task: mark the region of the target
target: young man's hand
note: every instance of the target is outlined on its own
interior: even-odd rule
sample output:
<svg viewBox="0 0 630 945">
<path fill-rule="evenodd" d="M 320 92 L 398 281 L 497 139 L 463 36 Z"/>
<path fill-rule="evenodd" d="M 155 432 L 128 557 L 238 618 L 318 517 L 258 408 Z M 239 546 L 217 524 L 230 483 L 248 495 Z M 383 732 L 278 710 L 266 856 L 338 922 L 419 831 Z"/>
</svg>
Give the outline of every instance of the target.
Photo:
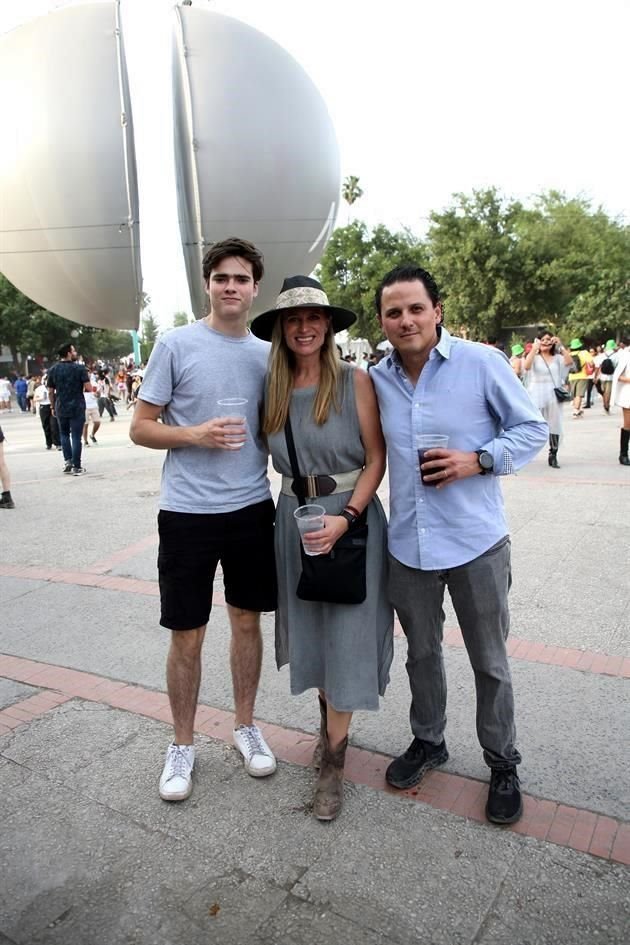
<svg viewBox="0 0 630 945">
<path fill-rule="evenodd" d="M 221 417 L 212 419 L 194 428 L 195 434 L 195 445 L 200 447 L 230 450 L 239 450 L 247 439 L 247 430 L 245 422 L 240 417 Z"/>
</svg>

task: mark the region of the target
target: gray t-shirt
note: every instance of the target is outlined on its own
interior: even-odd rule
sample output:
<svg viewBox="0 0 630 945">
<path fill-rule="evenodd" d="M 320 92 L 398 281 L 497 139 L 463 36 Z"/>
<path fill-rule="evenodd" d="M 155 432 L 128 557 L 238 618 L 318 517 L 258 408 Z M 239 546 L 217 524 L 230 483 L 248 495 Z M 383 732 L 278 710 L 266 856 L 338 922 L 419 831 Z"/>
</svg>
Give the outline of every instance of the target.
<svg viewBox="0 0 630 945">
<path fill-rule="evenodd" d="M 160 508 L 168 511 L 215 514 L 235 511 L 270 498 L 270 487 L 267 475 L 267 450 L 260 435 L 260 418 L 263 404 L 264 380 L 271 345 L 251 335 L 234 338 L 211 329 L 204 320 L 169 331 L 158 338 L 145 372 L 139 398 L 154 405 L 164 406 L 162 418 L 165 423 L 176 426 L 194 426 L 223 414 L 216 401 L 230 397 L 246 398 L 247 440 L 239 451 L 194 447 L 183 447 L 168 450 L 162 472 Z"/>
</svg>

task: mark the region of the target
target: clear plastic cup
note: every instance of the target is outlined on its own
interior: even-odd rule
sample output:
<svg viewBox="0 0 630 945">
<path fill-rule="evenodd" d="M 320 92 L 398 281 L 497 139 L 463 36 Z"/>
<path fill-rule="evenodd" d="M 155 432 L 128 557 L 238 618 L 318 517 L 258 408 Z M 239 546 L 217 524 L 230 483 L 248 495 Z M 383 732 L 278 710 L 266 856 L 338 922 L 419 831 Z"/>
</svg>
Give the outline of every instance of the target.
<svg viewBox="0 0 630 945">
<path fill-rule="evenodd" d="M 418 435 L 415 438 L 415 444 L 417 451 L 421 478 L 424 485 L 429 486 L 434 486 L 438 484 L 439 480 L 429 481 L 425 480 L 425 474 L 422 469 L 422 464 L 425 460 L 425 454 L 427 450 L 438 448 L 444 449 L 448 448 L 449 437 L 446 435 L 430 434 Z M 442 471 L 439 466 L 426 471 L 426 475 L 433 475 Z"/>
<path fill-rule="evenodd" d="M 227 444 L 226 448 L 230 450 L 238 450 L 242 448 L 247 436 L 247 424 L 245 412 L 248 401 L 244 398 L 234 397 L 224 398 L 217 401 L 218 411 L 218 416 L 228 418 L 233 421 L 233 425 L 226 429 L 226 440 Z"/>
<path fill-rule="evenodd" d="M 309 556 L 315 556 L 321 553 L 310 550 L 304 542 L 304 534 L 311 532 L 318 531 L 324 528 L 324 516 L 326 513 L 324 507 L 314 504 L 312 505 L 299 506 L 293 513 L 299 530 L 305 554 Z"/>
</svg>

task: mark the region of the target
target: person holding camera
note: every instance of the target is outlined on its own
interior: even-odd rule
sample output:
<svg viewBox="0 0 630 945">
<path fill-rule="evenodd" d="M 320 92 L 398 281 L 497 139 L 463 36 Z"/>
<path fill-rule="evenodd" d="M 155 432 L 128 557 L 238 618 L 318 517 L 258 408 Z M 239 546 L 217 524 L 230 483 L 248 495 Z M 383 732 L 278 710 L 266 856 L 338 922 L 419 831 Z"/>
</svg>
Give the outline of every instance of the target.
<svg viewBox="0 0 630 945">
<path fill-rule="evenodd" d="M 526 388 L 534 404 L 540 411 L 549 426 L 549 444 L 548 465 L 553 468 L 560 468 L 557 457 L 563 426 L 563 404 L 558 398 L 555 390 L 564 387 L 568 371 L 572 364 L 572 356 L 557 336 L 553 335 L 547 330 L 543 330 L 539 334 L 525 358 L 523 366 L 527 376 Z"/>
</svg>

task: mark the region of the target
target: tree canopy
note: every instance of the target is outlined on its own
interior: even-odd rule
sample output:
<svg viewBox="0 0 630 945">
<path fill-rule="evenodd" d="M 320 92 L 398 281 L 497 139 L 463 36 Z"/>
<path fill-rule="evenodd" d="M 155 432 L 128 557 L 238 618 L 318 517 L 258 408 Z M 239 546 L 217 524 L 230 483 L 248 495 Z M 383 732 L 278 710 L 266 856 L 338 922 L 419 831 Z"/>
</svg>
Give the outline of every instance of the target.
<svg viewBox="0 0 630 945">
<path fill-rule="evenodd" d="M 426 254 L 421 242 L 409 232 L 392 233 L 383 225 L 378 225 L 370 232 L 364 222 L 354 221 L 347 226 L 336 229 L 332 235 L 316 273 L 325 290 L 331 303 L 354 311 L 357 315 L 357 322 L 349 329 L 352 336 L 366 338 L 373 347 L 384 337 L 375 315 L 374 298 L 376 287 L 387 271 L 394 266 L 407 262 L 426 265 Z"/>
<path fill-rule="evenodd" d="M 58 347 L 71 340 L 85 359 L 110 358 L 114 359 L 129 354 L 132 345 L 129 333 L 125 331 L 106 330 L 79 325 L 41 308 L 12 285 L 4 276 L 0 274 L 0 343 L 9 349 L 15 367 L 23 372 L 27 371 L 27 357 L 42 357 L 51 362 L 55 360 Z"/>
<path fill-rule="evenodd" d="M 418 264 L 431 271 L 442 290 L 446 322 L 451 330 L 482 341 L 508 332 L 511 326 L 548 325 L 557 331 L 586 338 L 621 337 L 630 333 L 630 229 L 581 198 L 571 198 L 553 191 L 540 196 L 529 206 L 500 194 L 494 187 L 469 194 L 454 194 L 450 207 L 430 215 L 430 225 L 424 240 L 407 231 L 393 233 L 381 224 L 371 230 L 358 219 L 334 231 L 317 272 L 332 302 L 356 311 L 359 321 L 349 330 L 353 336 L 366 338 L 373 347 L 383 338 L 374 310 L 374 293 L 384 273 L 402 263 Z"/>
<path fill-rule="evenodd" d="M 350 330 L 352 336 L 366 338 L 373 348 L 384 338 L 375 314 L 374 295 L 380 280 L 389 269 L 401 264 L 415 264 L 431 270 L 443 292 L 446 321 L 451 331 L 482 340 L 509 333 L 511 326 L 544 325 L 569 335 L 598 341 L 605 337 L 621 338 L 630 334 L 630 228 L 582 198 L 571 198 L 554 190 L 541 195 L 528 205 L 502 195 L 495 187 L 454 196 L 448 208 L 431 214 L 429 227 L 424 239 L 407 230 L 393 232 L 381 223 L 372 228 L 357 219 L 334 231 L 316 272 L 332 303 L 356 311 L 358 318 Z M 54 358 L 57 348 L 71 337 L 84 358 L 117 358 L 132 350 L 128 333 L 83 327 L 44 310 L 17 290 L 4 276 L 0 275 L 0 343 L 9 349 L 15 366 L 24 369 L 27 355 Z M 160 329 L 150 310 L 150 296 L 142 294 L 142 358 L 146 362 Z M 362 195 L 358 177 L 352 175 L 345 179 L 343 196 L 350 206 Z M 187 313 L 175 312 L 173 325 L 187 324 Z"/>
<path fill-rule="evenodd" d="M 193 321 L 192 317 L 185 311 L 176 311 L 173 316 L 173 327 L 181 327 L 186 325 Z"/>
</svg>

